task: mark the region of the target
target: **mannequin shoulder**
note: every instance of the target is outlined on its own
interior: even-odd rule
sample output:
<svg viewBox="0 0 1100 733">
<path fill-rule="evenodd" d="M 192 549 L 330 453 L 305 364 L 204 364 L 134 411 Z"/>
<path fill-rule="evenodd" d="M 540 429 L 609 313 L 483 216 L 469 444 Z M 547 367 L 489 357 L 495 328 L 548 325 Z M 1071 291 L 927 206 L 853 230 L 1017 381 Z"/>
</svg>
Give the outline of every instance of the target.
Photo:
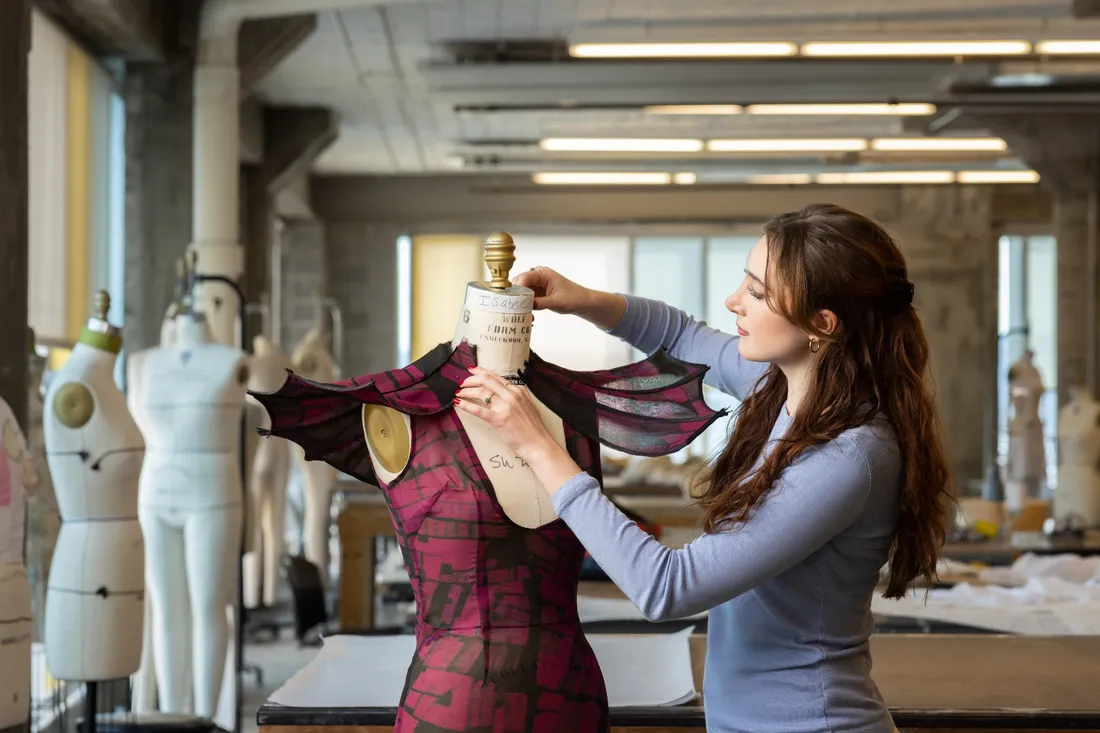
<svg viewBox="0 0 1100 733">
<path fill-rule="evenodd" d="M 411 422 L 409 416 L 385 405 L 365 404 L 362 408 L 362 429 L 375 470 L 379 477 L 388 483 L 398 476 L 408 463 L 411 451 Z"/>
</svg>

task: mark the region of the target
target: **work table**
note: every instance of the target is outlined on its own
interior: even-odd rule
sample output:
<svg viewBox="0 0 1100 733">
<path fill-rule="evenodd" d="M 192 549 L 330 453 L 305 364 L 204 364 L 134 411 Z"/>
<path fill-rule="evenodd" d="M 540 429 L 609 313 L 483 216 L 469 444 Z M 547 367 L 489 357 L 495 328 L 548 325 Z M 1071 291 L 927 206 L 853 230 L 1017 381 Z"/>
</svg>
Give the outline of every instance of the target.
<svg viewBox="0 0 1100 733">
<path fill-rule="evenodd" d="M 874 635 L 872 639 L 873 676 L 903 733 L 927 730 L 948 731 L 985 730 L 1027 732 L 1043 730 L 1100 731 L 1100 637 L 1032 637 L 989 635 Z M 260 709 L 257 718 L 262 733 L 338 733 L 381 733 L 392 731 L 396 710 L 392 708 L 288 708 L 267 704 Z M 701 699 L 684 706 L 612 709 L 613 733 L 685 733 L 705 728 Z M 698 634 L 691 639 L 696 689 L 700 689 L 706 637 Z"/>
</svg>

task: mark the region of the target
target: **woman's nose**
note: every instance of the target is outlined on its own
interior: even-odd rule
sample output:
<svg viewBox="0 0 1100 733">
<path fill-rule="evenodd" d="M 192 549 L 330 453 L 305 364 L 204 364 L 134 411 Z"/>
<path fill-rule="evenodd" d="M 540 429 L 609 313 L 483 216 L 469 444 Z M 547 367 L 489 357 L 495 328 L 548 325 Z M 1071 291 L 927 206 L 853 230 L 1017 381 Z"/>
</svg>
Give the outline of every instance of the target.
<svg viewBox="0 0 1100 733">
<path fill-rule="evenodd" d="M 725 306 L 730 312 L 739 313 L 738 309 L 740 305 L 740 295 L 739 291 L 735 291 L 725 298 Z"/>
</svg>

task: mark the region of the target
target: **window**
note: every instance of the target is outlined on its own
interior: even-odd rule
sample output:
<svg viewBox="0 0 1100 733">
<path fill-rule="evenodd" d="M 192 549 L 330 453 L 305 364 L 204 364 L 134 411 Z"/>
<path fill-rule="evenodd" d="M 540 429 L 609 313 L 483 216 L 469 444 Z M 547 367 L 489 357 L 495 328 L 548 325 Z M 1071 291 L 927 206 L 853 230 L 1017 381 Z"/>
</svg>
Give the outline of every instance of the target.
<svg viewBox="0 0 1100 733">
<path fill-rule="evenodd" d="M 513 272 L 521 272 L 540 265 L 549 267 L 569 278 L 596 289 L 612 292 L 629 291 L 630 238 L 626 237 L 584 236 L 525 236 L 518 233 L 515 237 L 518 244 Z M 574 370 L 599 370 L 623 365 L 632 362 L 630 346 L 587 323 L 579 323 L 575 317 L 541 311 L 536 314 L 536 324 L 532 332 L 532 349 L 548 360 Z"/>
<path fill-rule="evenodd" d="M 104 288 L 112 295 L 111 317 L 118 322 L 122 314 L 121 255 L 113 249 L 122 242 L 120 206 L 123 198 L 124 150 L 120 133 L 125 116 L 113 91 L 111 76 L 44 14 L 36 10 L 32 14 L 32 45 L 28 60 L 28 142 L 29 274 L 28 317 L 41 345 L 51 347 L 51 367 L 58 368 L 92 312 L 93 293 Z"/>
<path fill-rule="evenodd" d="M 1040 418 L 1043 423 L 1046 448 L 1048 486 L 1054 489 L 1057 479 L 1057 302 L 1056 239 L 1051 236 L 1021 236 L 1005 235 L 999 241 L 998 447 L 999 458 L 1003 461 L 1008 449 L 1008 421 L 1011 416 L 1011 403 L 1008 390 L 1008 370 L 1029 348 L 1033 353 L 1033 360 L 1044 381 L 1045 390 L 1040 406 Z"/>
</svg>

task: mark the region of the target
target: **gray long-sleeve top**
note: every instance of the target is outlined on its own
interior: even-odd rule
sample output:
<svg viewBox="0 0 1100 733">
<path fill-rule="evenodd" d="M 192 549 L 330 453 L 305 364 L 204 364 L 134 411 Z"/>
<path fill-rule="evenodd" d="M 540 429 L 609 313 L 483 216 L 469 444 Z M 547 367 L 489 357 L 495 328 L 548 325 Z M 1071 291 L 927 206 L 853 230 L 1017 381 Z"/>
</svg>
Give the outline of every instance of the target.
<svg viewBox="0 0 1100 733">
<path fill-rule="evenodd" d="M 708 642 L 704 688 L 707 728 L 712 733 L 819 733 L 838 731 L 889 733 L 895 729 L 885 704 L 869 675 L 871 666 L 868 639 L 874 628 L 870 605 L 881 567 L 886 563 L 894 532 L 902 479 L 902 463 L 893 432 L 883 420 L 874 421 L 804 453 L 782 473 L 746 522 L 735 530 L 704 535 L 679 551 L 667 548 L 635 525 L 603 495 L 596 480 L 585 472 L 573 477 L 553 495 L 553 505 L 596 561 L 649 620 L 682 618 L 709 609 Z M 722 333 L 661 302 L 626 295 L 627 313 L 609 332 L 649 354 L 664 346 L 680 360 L 711 366 L 705 382 L 742 400 L 768 366 L 740 357 L 737 337 Z M 786 433 L 791 421 L 784 405 L 772 429 L 765 453 Z"/>
</svg>

